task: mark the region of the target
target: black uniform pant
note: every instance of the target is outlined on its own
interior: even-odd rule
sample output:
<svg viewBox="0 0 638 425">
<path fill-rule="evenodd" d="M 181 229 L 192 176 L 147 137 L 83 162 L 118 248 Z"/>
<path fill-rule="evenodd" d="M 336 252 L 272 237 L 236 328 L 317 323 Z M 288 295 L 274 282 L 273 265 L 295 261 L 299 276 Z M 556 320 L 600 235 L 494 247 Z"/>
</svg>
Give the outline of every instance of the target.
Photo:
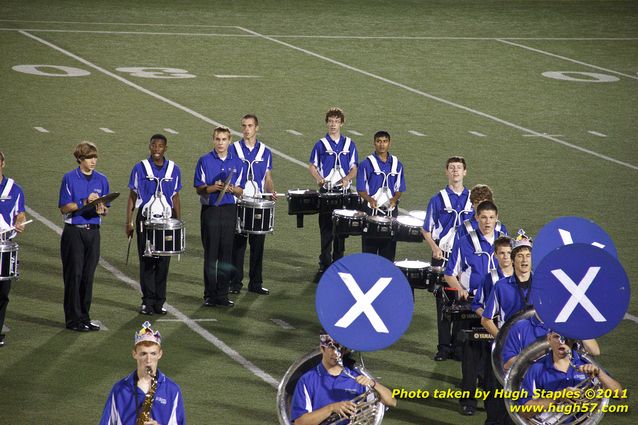
<svg viewBox="0 0 638 425">
<path fill-rule="evenodd" d="M 98 227 L 89 229 L 66 224 L 61 237 L 61 256 L 63 268 L 64 288 L 64 303 L 65 321 L 67 325 L 90 322 L 89 312 L 92 298 L 92 290 L 94 275 L 100 256 L 100 232 Z"/>
<path fill-rule="evenodd" d="M 257 290 L 261 288 L 263 283 L 262 272 L 265 240 L 266 234 L 236 234 L 234 236 L 232 262 L 235 269 L 233 278 L 230 286 L 234 289 L 239 289 L 243 286 L 242 282 L 244 275 L 243 266 L 244 268 L 244 261 L 247 244 L 250 244 L 249 275 L 249 282 L 248 286 L 249 290 Z"/>
<path fill-rule="evenodd" d="M 140 285 L 142 293 L 142 304 L 160 309 L 166 301 L 166 294 L 167 282 L 170 260 L 170 256 L 150 257 L 143 256 L 146 246 L 146 242 L 142 228 L 142 224 L 145 220 L 139 209 L 136 220 L 136 233 L 140 272 Z"/>
<path fill-rule="evenodd" d="M 320 213 L 318 218 L 320 231 L 321 243 L 321 247 L 320 264 L 325 268 L 329 267 L 333 261 L 336 261 L 344 256 L 345 248 L 345 236 L 333 236 L 333 228 L 332 213 Z M 331 253 L 331 247 L 332 249 L 332 256 Z"/>
<path fill-rule="evenodd" d="M 509 425 L 514 423 L 507 412 L 503 397 L 494 397 L 495 390 L 499 389 L 503 389 L 494 372 L 491 361 L 491 342 L 487 344 L 487 349 L 484 361 L 484 389 L 489 392 L 488 396 L 484 402 L 485 408 L 487 415 L 485 422 L 485 425 Z"/>
<path fill-rule="evenodd" d="M 469 391 L 470 398 L 462 398 L 459 400 L 461 405 L 468 405 L 476 407 L 478 402 L 474 396 L 476 391 L 479 374 L 483 370 L 485 350 L 488 345 L 486 341 L 473 341 L 468 338 L 466 338 L 463 344 L 462 362 L 461 366 L 462 372 L 461 391 Z M 463 329 L 468 329 L 472 326 L 462 325 Z"/>
<path fill-rule="evenodd" d="M 459 321 L 452 321 L 445 317 L 443 313 L 443 308 L 449 300 L 444 295 L 444 291 L 440 289 L 435 292 L 437 319 L 438 344 L 437 346 L 438 352 L 444 356 L 449 356 L 453 355 L 458 358 L 462 358 L 463 346 L 459 338 L 459 334 L 461 326 Z"/>
<path fill-rule="evenodd" d="M 0 281 L 0 332 L 1 334 L 4 322 L 9 301 L 9 295 L 11 287 L 11 280 Z"/>
<path fill-rule="evenodd" d="M 201 235 L 204 251 L 204 298 L 213 301 L 225 301 L 228 297 L 229 283 L 233 272 L 232 257 L 233 239 L 237 221 L 237 211 L 235 203 L 219 206 L 202 206 L 200 217 L 201 229 Z"/>
</svg>

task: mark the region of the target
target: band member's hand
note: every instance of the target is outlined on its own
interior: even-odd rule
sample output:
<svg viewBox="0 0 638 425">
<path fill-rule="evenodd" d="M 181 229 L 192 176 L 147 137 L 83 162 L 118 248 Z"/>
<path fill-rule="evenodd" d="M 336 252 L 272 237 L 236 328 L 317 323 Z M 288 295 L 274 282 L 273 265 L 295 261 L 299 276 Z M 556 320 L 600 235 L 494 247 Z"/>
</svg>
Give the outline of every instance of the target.
<svg viewBox="0 0 638 425">
<path fill-rule="evenodd" d="M 87 203 L 89 203 L 100 197 L 97 193 L 93 192 L 88 196 L 86 204 Z"/>
<path fill-rule="evenodd" d="M 96 213 L 99 215 L 105 215 L 107 212 L 107 207 L 102 202 L 98 202 L 96 206 Z"/>
<path fill-rule="evenodd" d="M 128 222 L 125 226 L 126 234 L 128 238 L 132 237 L 134 230 L 134 224 L 130 222 Z"/>
<path fill-rule="evenodd" d="M 25 223 L 24 225 L 25 220 L 20 220 L 22 221 L 16 222 L 14 226 L 16 231 L 19 233 L 23 232 L 25 228 Z"/>
<path fill-rule="evenodd" d="M 458 292 L 458 296 L 459 300 L 463 301 L 467 300 L 469 295 L 468 291 L 464 290 L 465 289 L 460 289 Z"/>
<path fill-rule="evenodd" d="M 272 201 L 276 201 L 277 199 L 277 193 L 273 190 L 271 195 L 270 197 Z"/>
<path fill-rule="evenodd" d="M 371 198 L 369 202 L 371 209 L 375 209 L 379 207 L 378 206 L 377 201 L 373 198 Z"/>
<path fill-rule="evenodd" d="M 321 180 L 317 180 L 316 182 L 319 187 L 322 187 L 325 183 L 326 181 L 323 179 L 319 179 Z"/>
<path fill-rule="evenodd" d="M 207 188 L 207 190 L 209 193 L 218 192 L 223 190 L 224 184 L 221 180 L 217 180 L 213 185 L 209 185 Z"/>
<path fill-rule="evenodd" d="M 367 377 L 363 375 L 360 375 L 355 378 L 356 382 L 363 386 L 368 387 L 372 387 L 373 389 L 376 384 L 376 381 Z"/>
<path fill-rule="evenodd" d="M 396 207 L 397 203 L 397 200 L 392 199 L 391 198 L 389 202 L 390 204 L 389 209 L 392 210 Z"/>
<path fill-rule="evenodd" d="M 441 249 L 437 247 L 434 250 L 433 248 L 432 256 L 434 259 L 439 260 L 443 259 L 443 253 Z"/>
<path fill-rule="evenodd" d="M 227 193 L 233 194 L 234 196 L 235 192 L 235 188 L 234 185 L 230 184 L 227 189 Z"/>
<path fill-rule="evenodd" d="M 340 182 L 342 187 L 346 188 L 349 185 L 350 181 L 347 177 L 344 177 Z"/>
<path fill-rule="evenodd" d="M 600 373 L 600 369 L 596 366 L 592 364 L 585 364 L 578 367 L 578 370 L 591 376 L 596 376 Z"/>
<path fill-rule="evenodd" d="M 348 417 L 355 413 L 356 407 L 354 403 L 350 401 L 344 401 L 331 404 L 331 411 L 345 417 Z"/>
<path fill-rule="evenodd" d="M 145 424 L 143 425 L 162 425 L 160 424 L 156 421 L 152 419 L 143 423 Z"/>
</svg>

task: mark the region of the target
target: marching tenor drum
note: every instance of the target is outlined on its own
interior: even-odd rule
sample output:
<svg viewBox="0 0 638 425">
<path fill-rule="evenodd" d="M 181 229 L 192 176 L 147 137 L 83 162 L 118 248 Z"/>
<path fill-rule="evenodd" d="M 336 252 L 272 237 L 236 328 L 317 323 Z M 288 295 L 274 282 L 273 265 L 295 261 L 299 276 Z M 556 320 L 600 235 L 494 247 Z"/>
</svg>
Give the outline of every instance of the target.
<svg viewBox="0 0 638 425">
<path fill-rule="evenodd" d="M 319 211 L 319 194 L 316 190 L 302 189 L 297 189 L 295 190 L 288 190 L 286 197 L 288 201 L 288 215 L 294 215 L 317 214 Z"/>
<path fill-rule="evenodd" d="M 323 189 L 323 187 L 319 193 L 319 213 L 331 213 L 333 210 L 338 209 L 343 207 L 344 197 L 344 192 L 342 188 Z"/>
<path fill-rule="evenodd" d="M 333 233 L 336 235 L 361 235 L 363 230 L 364 221 L 367 214 L 364 212 L 347 209 L 338 209 L 333 211 L 332 215 L 333 223 Z"/>
<path fill-rule="evenodd" d="M 408 215 L 416 218 L 422 221 L 423 222 L 425 221 L 426 213 L 426 211 L 422 210 L 414 210 L 408 212 Z"/>
<path fill-rule="evenodd" d="M 248 234 L 265 234 L 272 233 L 274 229 L 275 201 L 256 198 L 244 198 L 239 201 L 237 210 L 238 214 L 238 221 L 239 233 Z"/>
<path fill-rule="evenodd" d="M 407 260 L 399 261 L 394 263 L 404 274 L 413 289 L 428 289 L 429 287 L 428 279 L 431 271 L 431 264 L 426 262 L 417 260 Z"/>
<path fill-rule="evenodd" d="M 429 271 L 428 280 L 428 288 L 427 288 L 429 292 L 433 292 L 440 289 L 441 287 L 445 285 L 444 276 L 444 271 L 443 267 L 439 266 L 432 266 Z"/>
<path fill-rule="evenodd" d="M 18 255 L 19 247 L 17 243 L 9 240 L 0 240 L 0 281 L 4 281 L 19 278 L 19 270 Z"/>
<path fill-rule="evenodd" d="M 364 203 L 363 199 L 356 193 L 349 192 L 344 195 L 343 200 L 343 208 L 354 210 L 362 210 Z"/>
<path fill-rule="evenodd" d="M 407 215 L 402 215 L 397 217 L 394 223 L 394 241 L 413 242 L 423 242 L 423 237 L 421 231 L 423 225 L 423 221 L 415 217 Z"/>
<path fill-rule="evenodd" d="M 145 249 L 144 256 L 148 257 L 153 256 L 169 256 L 183 253 L 185 250 L 185 230 L 184 223 L 180 220 L 169 218 L 171 219 L 149 220 L 145 221 L 143 225 L 145 242 Z"/>
<path fill-rule="evenodd" d="M 392 217 L 379 215 L 374 216 L 370 215 L 365 217 L 365 223 L 363 231 L 370 238 L 391 238 L 393 235 L 393 221 Z"/>
</svg>

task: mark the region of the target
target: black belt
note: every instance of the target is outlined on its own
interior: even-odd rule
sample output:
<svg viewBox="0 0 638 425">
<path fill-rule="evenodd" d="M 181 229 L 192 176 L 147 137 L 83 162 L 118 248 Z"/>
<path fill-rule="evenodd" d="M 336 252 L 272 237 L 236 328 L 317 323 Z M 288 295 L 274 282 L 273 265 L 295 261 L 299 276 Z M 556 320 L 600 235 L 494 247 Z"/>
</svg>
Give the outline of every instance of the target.
<svg viewBox="0 0 638 425">
<path fill-rule="evenodd" d="M 66 223 L 65 226 L 79 228 L 91 230 L 96 230 L 100 228 L 100 225 L 98 224 L 72 224 Z"/>
</svg>

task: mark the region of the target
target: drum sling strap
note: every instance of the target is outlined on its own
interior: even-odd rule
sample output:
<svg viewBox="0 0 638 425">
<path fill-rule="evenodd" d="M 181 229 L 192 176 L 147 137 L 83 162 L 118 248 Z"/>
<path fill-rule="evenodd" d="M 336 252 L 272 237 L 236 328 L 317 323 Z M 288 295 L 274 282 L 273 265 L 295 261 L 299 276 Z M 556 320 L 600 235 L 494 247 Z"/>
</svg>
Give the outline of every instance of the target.
<svg viewBox="0 0 638 425">
<path fill-rule="evenodd" d="M 173 176 L 172 176 L 175 165 L 173 161 L 167 159 L 167 166 L 165 174 L 162 179 L 158 179 L 154 174 L 150 163 L 147 158 L 141 161 L 146 173 L 146 179 L 156 181 L 157 186 L 156 191 L 146 204 L 142 205 L 142 212 L 145 217 L 149 219 L 157 215 L 161 216 L 165 218 L 170 218 L 171 214 L 171 208 L 163 192 L 161 183 L 164 181 L 173 181 Z M 159 201 L 159 207 L 156 206 Z"/>
<path fill-rule="evenodd" d="M 246 193 L 245 196 L 259 196 L 261 193 L 261 184 L 254 180 L 254 172 L 253 168 L 254 164 L 263 161 L 263 157 L 266 147 L 266 145 L 261 142 L 256 142 L 260 145 L 254 160 L 252 161 L 248 160 L 245 156 L 240 141 L 232 143 L 239 158 L 248 165 L 247 174 L 247 179 L 246 188 L 249 184 L 253 186 L 254 190 L 253 194 Z"/>
<path fill-rule="evenodd" d="M 14 179 L 8 178 L 4 189 L 0 195 L 1 200 L 0 202 L 3 202 L 9 199 L 9 195 L 12 189 L 14 184 Z M 12 226 L 11 223 L 7 223 L 2 215 L 0 215 L 0 230 L 4 230 L 9 228 Z M 13 217 L 9 216 L 9 220 L 12 221 Z"/>
<path fill-rule="evenodd" d="M 444 188 L 439 192 L 444 204 L 444 211 L 455 214 L 455 216 L 453 225 L 445 236 L 441 237 L 439 244 L 441 250 L 448 253 L 451 251 L 455 238 L 458 226 L 461 224 L 461 214 L 472 212 L 472 205 L 470 199 L 471 192 L 468 191 L 468 197 L 465 205 L 461 211 L 457 211 L 453 208 L 448 194 L 446 190 Z"/>
<path fill-rule="evenodd" d="M 379 207 L 388 204 L 393 195 L 388 183 L 390 175 L 399 175 L 398 168 L 398 160 L 396 156 L 390 154 L 390 158 L 392 163 L 391 169 L 389 173 L 384 173 L 381 169 L 374 155 L 369 155 L 367 158 L 370 162 L 376 175 L 383 175 L 383 181 L 381 186 L 372 197 L 376 200 Z M 399 182 L 398 178 L 394 188 L 396 192 Z"/>
<path fill-rule="evenodd" d="M 349 137 L 345 137 L 343 149 L 339 152 L 334 151 L 329 141 L 325 137 L 320 140 L 324 146 L 328 155 L 335 155 L 335 162 L 334 166 L 330 172 L 325 178 L 325 180 L 333 184 L 336 184 L 346 176 L 341 165 L 341 154 L 348 154 L 350 151 L 351 140 Z M 323 168 L 322 173 L 323 175 Z"/>
</svg>

